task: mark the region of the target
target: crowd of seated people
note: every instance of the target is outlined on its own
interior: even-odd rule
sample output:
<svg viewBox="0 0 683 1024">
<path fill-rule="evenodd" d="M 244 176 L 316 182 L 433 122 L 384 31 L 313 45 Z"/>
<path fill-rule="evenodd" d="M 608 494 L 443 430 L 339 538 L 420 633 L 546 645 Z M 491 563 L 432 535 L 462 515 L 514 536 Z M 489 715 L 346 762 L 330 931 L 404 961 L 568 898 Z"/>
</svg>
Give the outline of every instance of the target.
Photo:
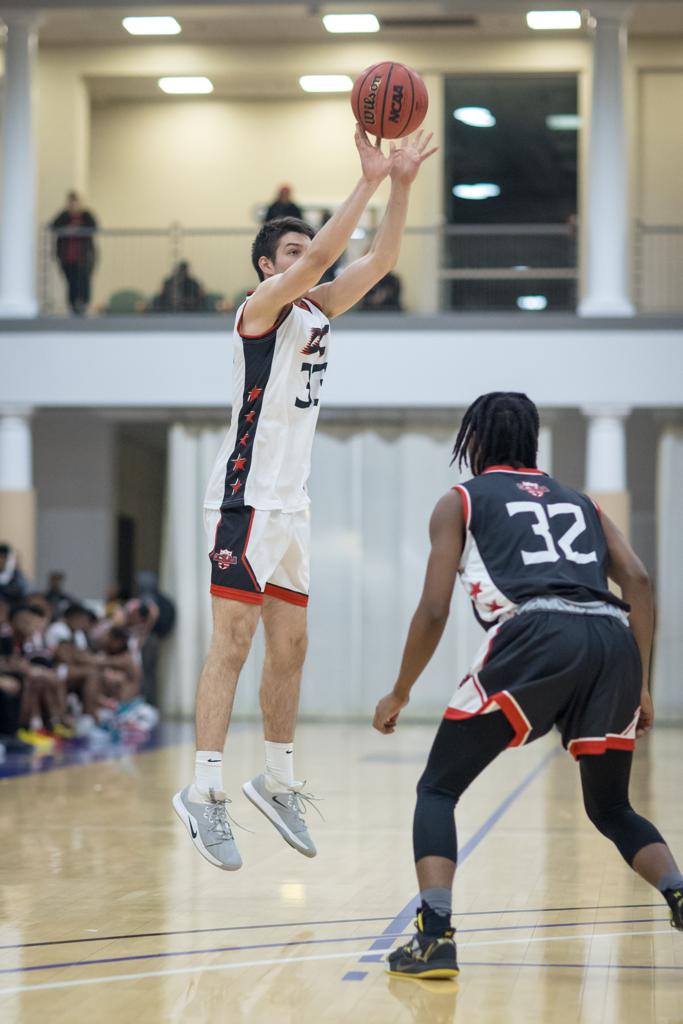
<svg viewBox="0 0 683 1024">
<path fill-rule="evenodd" d="M 51 574 L 47 588 L 41 592 L 31 590 L 24 577 L 2 571 L 13 555 L 8 545 L 0 545 L 0 757 L 12 753 L 47 755 L 64 744 L 97 746 L 114 742 L 137 744 L 145 740 L 158 721 L 158 711 L 145 697 L 143 651 L 160 617 L 160 607 L 150 595 L 127 600 L 112 598 L 102 614 L 62 591 L 63 574 Z"/>
</svg>

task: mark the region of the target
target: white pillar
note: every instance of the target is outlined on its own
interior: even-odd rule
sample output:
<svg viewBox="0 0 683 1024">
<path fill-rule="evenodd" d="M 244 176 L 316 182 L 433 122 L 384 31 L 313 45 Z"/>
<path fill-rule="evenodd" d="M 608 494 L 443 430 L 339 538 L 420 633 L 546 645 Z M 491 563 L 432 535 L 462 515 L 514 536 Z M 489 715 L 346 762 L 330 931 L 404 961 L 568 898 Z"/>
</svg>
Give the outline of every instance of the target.
<svg viewBox="0 0 683 1024">
<path fill-rule="evenodd" d="M 586 461 L 586 487 L 587 491 L 612 492 L 623 491 L 627 489 L 626 466 L 626 442 L 625 421 L 630 411 L 629 407 L 601 406 L 583 408 L 583 413 L 588 417 Z"/>
<path fill-rule="evenodd" d="M 553 426 L 547 422 L 547 417 L 545 413 L 543 418 L 546 422 L 540 428 L 539 432 L 537 458 L 537 465 L 539 469 L 551 475 L 553 471 Z"/>
<path fill-rule="evenodd" d="M 30 491 L 33 485 L 32 458 L 32 442 L 29 410 L 22 409 L 0 414 L 0 491 Z"/>
<path fill-rule="evenodd" d="M 680 667 L 683 660 L 683 637 L 680 624 L 683 613 L 683 577 L 680 570 L 683 547 L 680 525 L 681 488 L 680 483 L 683 472 L 683 427 L 670 424 L 663 432 L 658 449 L 657 482 L 657 627 L 653 679 L 653 689 L 656 711 L 660 720 L 683 721 L 683 689 L 680 684 Z"/>
<path fill-rule="evenodd" d="M 8 28 L 5 52 L 4 104 L 1 153 L 0 184 L 0 317 L 32 317 L 37 314 L 35 240 L 36 229 L 35 206 L 36 157 L 33 118 L 33 89 L 35 74 L 38 17 L 35 11 L 16 12 L 2 16 Z"/>
<path fill-rule="evenodd" d="M 10 543 L 18 553 L 21 567 L 29 576 L 33 575 L 35 564 L 36 530 L 36 505 L 33 479 L 31 413 L 29 409 L 8 409 L 0 413 L 0 540 Z"/>
<path fill-rule="evenodd" d="M 624 114 L 624 67 L 626 44 L 626 29 L 618 11 L 602 15 L 599 4 L 595 10 L 598 17 L 593 50 L 593 75 L 588 162 L 584 252 L 585 262 L 584 293 L 578 307 L 578 314 L 584 316 L 633 316 L 635 311 L 630 299 L 629 274 L 629 241 L 627 168 L 628 160 Z"/>
<path fill-rule="evenodd" d="M 627 481 L 627 456 L 626 421 L 630 411 L 629 407 L 605 405 L 585 407 L 582 411 L 588 418 L 586 448 L 586 490 L 624 533 L 628 536 L 630 531 L 630 503 Z"/>
</svg>

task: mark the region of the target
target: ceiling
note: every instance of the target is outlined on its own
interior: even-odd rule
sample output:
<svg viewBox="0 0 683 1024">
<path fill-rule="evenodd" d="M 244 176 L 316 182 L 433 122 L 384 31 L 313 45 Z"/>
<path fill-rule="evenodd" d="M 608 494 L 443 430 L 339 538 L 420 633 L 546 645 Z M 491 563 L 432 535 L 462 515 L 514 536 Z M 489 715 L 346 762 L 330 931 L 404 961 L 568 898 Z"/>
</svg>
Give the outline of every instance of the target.
<svg viewBox="0 0 683 1024">
<path fill-rule="evenodd" d="M 416 0 L 339 0 L 335 4 L 258 0 L 219 0 L 215 2 L 168 4 L 155 0 L 139 5 L 117 0 L 73 0 L 67 5 L 57 0 L 35 0 L 35 5 L 44 11 L 40 34 L 42 45 L 114 45 L 143 46 L 152 42 L 172 48 L 184 44 L 223 44 L 296 42 L 325 45 L 334 42 L 369 37 L 329 35 L 322 26 L 321 15 L 329 11 L 364 10 L 376 13 L 382 24 L 381 34 L 372 38 L 393 41 L 443 39 L 444 33 L 454 39 L 506 38 L 532 36 L 524 20 L 525 10 L 536 7 L 571 8 L 582 7 L 582 3 L 557 0 L 551 4 L 534 0 L 524 3 L 513 0 L 420 0 L 418 9 Z M 683 0 L 643 0 L 627 5 L 615 0 L 599 0 L 600 9 L 631 7 L 630 30 L 632 35 L 683 36 Z M 182 25 L 182 34 L 174 37 L 132 37 L 121 26 L 122 15 L 160 13 L 174 15 Z M 24 0 L 4 0 L 3 9 L 24 7 Z M 96 16 L 84 17 L 84 7 L 93 15 L 97 11 Z"/>
</svg>

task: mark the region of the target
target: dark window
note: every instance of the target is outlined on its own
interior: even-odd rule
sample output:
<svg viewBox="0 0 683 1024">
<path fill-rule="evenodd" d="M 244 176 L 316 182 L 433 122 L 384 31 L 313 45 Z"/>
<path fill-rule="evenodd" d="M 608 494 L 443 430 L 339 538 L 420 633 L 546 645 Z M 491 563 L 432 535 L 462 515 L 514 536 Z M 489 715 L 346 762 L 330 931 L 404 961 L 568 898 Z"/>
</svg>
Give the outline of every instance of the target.
<svg viewBox="0 0 683 1024">
<path fill-rule="evenodd" d="M 517 309 L 517 299 L 524 295 L 545 296 L 548 310 L 573 310 L 575 302 L 577 179 L 577 83 L 575 75 L 471 75 L 445 78 L 445 151 L 444 206 L 448 226 L 456 233 L 447 233 L 444 248 L 444 269 L 452 274 L 443 281 L 446 308 L 487 309 Z M 483 200 L 460 198 L 453 194 L 454 185 L 495 185 L 501 193 Z M 453 116 L 459 108 L 480 108 L 479 119 L 487 120 L 486 110 L 496 122 L 491 127 L 476 127 Z M 558 115 L 564 115 L 564 127 L 555 127 Z"/>
</svg>

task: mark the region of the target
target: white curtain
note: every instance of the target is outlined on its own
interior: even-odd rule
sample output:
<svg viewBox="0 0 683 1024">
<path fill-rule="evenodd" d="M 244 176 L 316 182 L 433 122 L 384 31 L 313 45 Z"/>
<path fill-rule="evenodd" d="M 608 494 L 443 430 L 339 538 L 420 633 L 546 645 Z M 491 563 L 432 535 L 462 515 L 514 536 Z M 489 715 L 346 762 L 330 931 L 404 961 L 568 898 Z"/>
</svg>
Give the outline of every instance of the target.
<svg viewBox="0 0 683 1024">
<path fill-rule="evenodd" d="M 683 500 L 683 428 L 668 428 L 663 433 L 659 442 L 657 476 L 657 631 L 653 689 L 656 714 L 660 720 L 683 720 L 683 686 L 681 682 L 681 664 L 683 660 L 683 640 L 681 630 L 681 618 L 683 614 L 683 534 L 681 530 L 681 511 Z"/>
<path fill-rule="evenodd" d="M 302 687 L 301 713 L 318 716 L 367 716 L 380 696 L 393 685 L 410 619 L 420 597 L 429 548 L 428 522 L 435 503 L 460 477 L 449 465 L 453 436 L 451 428 L 418 423 L 414 416 L 382 426 L 354 420 L 347 425 L 321 421 L 314 447 L 310 491 L 312 502 L 312 577 L 309 616 L 310 643 Z M 192 715 L 196 682 L 210 638 L 209 563 L 201 514 L 204 485 L 224 430 L 177 424 L 170 429 L 168 453 L 168 491 L 162 582 L 178 603 L 178 627 L 167 652 L 162 707 L 168 714 Z M 484 637 L 458 585 L 449 623 L 436 655 L 413 692 L 409 713 L 423 716 L 440 714 Z M 240 681 L 235 707 L 236 714 L 250 715 L 258 712 L 258 684 L 264 645 L 260 631 Z M 546 430 L 543 436 L 544 458 L 549 463 L 551 438 Z"/>
</svg>

